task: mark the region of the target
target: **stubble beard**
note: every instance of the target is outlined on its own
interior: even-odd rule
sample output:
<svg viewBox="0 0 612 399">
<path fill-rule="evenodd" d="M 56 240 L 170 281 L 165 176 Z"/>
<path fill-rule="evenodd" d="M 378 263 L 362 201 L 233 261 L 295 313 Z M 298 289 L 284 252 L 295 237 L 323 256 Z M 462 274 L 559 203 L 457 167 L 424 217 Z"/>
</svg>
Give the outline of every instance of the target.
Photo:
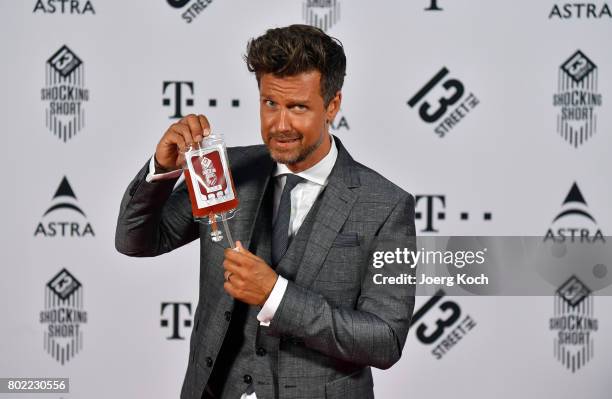
<svg viewBox="0 0 612 399">
<path fill-rule="evenodd" d="M 316 151 L 323 142 L 324 135 L 322 133 L 318 140 L 313 144 L 305 148 L 301 146 L 297 149 L 297 153 L 291 152 L 278 151 L 271 149 L 269 145 L 267 146 L 270 155 L 272 159 L 276 162 L 287 165 L 294 165 L 303 161 L 309 157 L 314 151 Z M 277 137 L 285 137 L 282 135 L 274 135 Z M 274 136 L 271 136 L 269 140 L 270 142 Z"/>
</svg>

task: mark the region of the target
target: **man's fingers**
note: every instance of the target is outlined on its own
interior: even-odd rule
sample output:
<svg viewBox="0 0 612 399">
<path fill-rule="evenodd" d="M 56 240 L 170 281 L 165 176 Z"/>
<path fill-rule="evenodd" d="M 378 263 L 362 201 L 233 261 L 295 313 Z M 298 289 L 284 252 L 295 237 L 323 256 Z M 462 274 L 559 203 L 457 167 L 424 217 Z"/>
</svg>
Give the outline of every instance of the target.
<svg viewBox="0 0 612 399">
<path fill-rule="evenodd" d="M 240 251 L 236 251 L 231 249 L 225 249 L 225 258 L 233 261 L 237 263 L 245 262 L 246 260 L 253 261 L 262 261 L 262 259 L 253 254 L 240 245 Z"/>
<path fill-rule="evenodd" d="M 252 253 L 242 245 L 241 241 L 236 241 L 236 246 L 239 250 L 238 252 L 252 259 L 258 261 L 262 259 Z"/>
<path fill-rule="evenodd" d="M 173 144 L 177 146 L 181 153 L 182 152 L 183 152 L 186 147 L 185 139 L 181 133 L 172 128 L 169 132 L 166 139 L 166 143 L 169 145 Z"/>
<path fill-rule="evenodd" d="M 199 117 L 194 114 L 189 114 L 181 120 L 182 124 L 187 125 L 189 129 L 191 137 L 194 142 L 200 142 L 203 136 L 203 129 L 200 122 Z"/>
<path fill-rule="evenodd" d="M 225 271 L 224 274 L 224 284 L 229 284 L 235 289 L 244 289 L 246 285 L 245 281 L 241 276 L 236 273 Z"/>
<path fill-rule="evenodd" d="M 237 295 L 237 291 L 235 287 L 234 288 L 230 282 L 225 282 L 223 286 L 225 291 L 231 296 L 235 298 Z"/>
<path fill-rule="evenodd" d="M 172 127 L 172 131 L 181 136 L 183 140 L 183 147 L 180 149 L 183 151 L 194 142 L 193 141 L 190 131 L 190 127 L 185 124 L 181 123 L 175 123 Z"/>
<path fill-rule="evenodd" d="M 236 274 L 241 274 L 242 272 L 242 268 L 240 264 L 227 259 L 226 258 L 223 262 L 223 266 L 225 270 Z"/>
<path fill-rule="evenodd" d="M 201 127 L 203 134 L 204 137 L 208 136 L 210 133 L 210 124 L 208 120 L 204 115 L 201 114 L 197 116 L 197 117 Z"/>
</svg>

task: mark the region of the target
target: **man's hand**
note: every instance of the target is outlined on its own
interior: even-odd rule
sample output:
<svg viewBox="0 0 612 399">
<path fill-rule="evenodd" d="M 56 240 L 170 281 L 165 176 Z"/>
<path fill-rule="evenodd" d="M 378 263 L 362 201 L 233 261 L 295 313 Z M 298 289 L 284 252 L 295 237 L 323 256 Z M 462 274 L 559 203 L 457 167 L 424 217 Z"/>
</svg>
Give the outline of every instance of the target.
<svg viewBox="0 0 612 399">
<path fill-rule="evenodd" d="M 195 142 L 200 142 L 202 139 L 210 134 L 210 126 L 207 118 L 203 115 L 198 115 L 190 114 L 170 126 L 161 139 L 156 148 L 155 157 L 156 165 L 160 167 L 165 171 L 170 171 L 181 168 L 184 160 L 184 152 L 187 147 Z"/>
<path fill-rule="evenodd" d="M 251 305 L 263 305 L 269 296 L 276 283 L 278 276 L 270 266 L 265 261 L 253 254 L 243 247 L 239 240 L 237 242 L 238 251 L 230 249 L 225 249 L 225 259 L 223 263 L 225 271 L 224 275 L 226 280 L 224 284 L 224 289 L 234 298 Z"/>
</svg>

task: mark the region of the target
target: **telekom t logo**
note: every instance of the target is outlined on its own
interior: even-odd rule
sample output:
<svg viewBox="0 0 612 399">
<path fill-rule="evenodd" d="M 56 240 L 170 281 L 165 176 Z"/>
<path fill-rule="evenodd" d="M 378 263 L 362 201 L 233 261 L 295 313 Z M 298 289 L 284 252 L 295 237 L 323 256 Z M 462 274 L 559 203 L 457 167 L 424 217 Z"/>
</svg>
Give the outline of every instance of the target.
<svg viewBox="0 0 612 399">
<path fill-rule="evenodd" d="M 434 211 L 434 207 L 436 199 L 442 206 L 442 210 L 446 207 L 445 195 L 417 195 L 415 202 L 415 208 L 417 207 L 420 200 L 424 198 L 426 207 L 425 214 L 425 218 L 426 224 L 425 229 L 421 230 L 423 232 L 439 232 L 434 227 L 434 220 L 445 220 L 445 212 L 442 211 L 438 212 Z M 422 212 L 416 212 L 415 219 L 422 220 L 423 218 Z"/>
<path fill-rule="evenodd" d="M 174 86 L 174 91 L 169 95 L 174 97 L 173 98 L 167 97 L 163 99 L 163 106 L 169 106 L 174 105 L 174 114 L 169 117 L 171 119 L 184 117 L 182 108 L 183 106 L 183 86 L 189 89 L 191 95 L 195 94 L 194 93 L 194 83 L 191 81 L 164 81 L 163 83 L 162 94 L 166 94 L 167 89 L 171 86 Z M 190 97 L 191 98 L 185 98 L 184 106 L 190 107 L 194 105 L 194 99 Z"/>
<path fill-rule="evenodd" d="M 166 339 L 171 340 L 183 340 L 185 336 L 182 336 L 182 327 L 189 328 L 192 324 L 192 320 L 190 319 L 191 313 L 191 303 L 167 302 L 161 302 L 161 316 L 163 317 L 166 309 L 169 308 L 170 318 L 162 318 L 160 323 L 162 327 L 170 327 L 171 335 Z M 187 311 L 187 317 L 181 316 L 181 309 L 183 306 Z"/>
</svg>

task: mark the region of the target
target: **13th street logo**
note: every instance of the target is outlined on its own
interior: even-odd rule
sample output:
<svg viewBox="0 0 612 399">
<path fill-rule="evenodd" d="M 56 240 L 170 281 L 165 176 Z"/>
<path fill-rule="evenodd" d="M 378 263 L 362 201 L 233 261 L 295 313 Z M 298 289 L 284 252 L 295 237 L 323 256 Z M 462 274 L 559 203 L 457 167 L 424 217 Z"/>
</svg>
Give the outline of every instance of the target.
<svg viewBox="0 0 612 399">
<path fill-rule="evenodd" d="M 306 24 L 316 27 L 324 31 L 330 28 L 338 22 L 340 18 L 340 2 L 337 0 L 307 0 L 303 2 L 303 18 Z"/>
<path fill-rule="evenodd" d="M 190 23 L 194 21 L 199 15 L 202 12 L 211 4 L 213 0 L 166 0 L 168 4 L 172 7 L 176 9 L 181 9 L 185 10 L 181 14 L 181 16 L 186 23 Z"/>
<path fill-rule="evenodd" d="M 448 77 L 449 71 L 446 67 L 442 67 L 407 103 L 411 109 L 418 105 L 418 109 L 419 115 L 424 122 L 431 124 L 436 124 L 434 132 L 442 138 L 464 119 L 469 112 L 479 104 L 479 101 L 473 93 L 467 93 L 463 83 L 457 79 Z"/>
<path fill-rule="evenodd" d="M 553 96 L 553 105 L 558 108 L 557 123 L 557 133 L 571 145 L 576 148 L 590 138 L 596 132 L 597 124 L 597 116 L 595 109 L 602 105 L 602 95 L 598 93 L 598 74 L 597 67 L 582 51 L 578 50 L 561 65 L 558 74 L 558 85 L 557 92 Z"/>
<path fill-rule="evenodd" d="M 76 196 L 66 177 L 63 178 L 53 197 L 51 206 L 47 209 L 43 215 L 43 219 L 47 219 L 46 223 L 39 222 L 34 233 L 35 237 L 41 236 L 46 237 L 78 237 L 95 236 L 93 229 L 90 223 L 83 220 L 86 216 L 76 202 Z M 75 220 L 75 216 L 82 221 Z"/>
<path fill-rule="evenodd" d="M 446 293 L 440 289 L 422 306 L 415 312 L 411 322 L 411 331 L 413 326 L 416 325 L 415 333 L 417 338 L 422 344 L 429 345 L 434 345 L 431 353 L 436 359 L 440 360 L 462 339 L 477 325 L 474 319 L 468 314 L 462 315 L 461 307 L 454 301 L 444 297 Z M 432 320 L 428 315 L 440 316 Z"/>
<path fill-rule="evenodd" d="M 85 88 L 85 74 L 82 60 L 65 45 L 50 57 L 46 64 L 45 87 L 41 89 L 41 100 L 47 103 L 45 115 L 46 127 L 59 139 L 66 142 L 78 133 L 85 125 L 85 111 L 83 106 L 89 99 L 89 90 Z"/>
<path fill-rule="evenodd" d="M 557 332 L 553 348 L 554 357 L 573 373 L 582 367 L 594 357 L 594 345 L 593 332 L 598 331 L 598 320 L 593 317 L 594 311 L 594 299 L 590 294 L 589 288 L 576 277 L 572 275 L 557 291 L 554 300 L 554 314 L 549 321 L 549 330 Z"/>
<path fill-rule="evenodd" d="M 604 244 L 605 240 L 601 230 L 598 227 L 595 218 L 590 214 L 585 200 L 576 182 L 574 182 L 563 202 L 561 211 L 557 214 L 553 220 L 552 225 L 547 231 L 544 238 L 544 242 L 550 241 L 558 243 L 568 242 L 591 243 L 599 242 Z"/>
<path fill-rule="evenodd" d="M 54 358 L 63 365 L 71 359 L 83 349 L 83 332 L 80 325 L 87 323 L 87 313 L 83 307 L 83 286 L 65 267 L 49 281 L 45 288 L 45 305 L 39 316 L 40 323 L 47 326 L 44 332 L 44 349 Z"/>
</svg>

